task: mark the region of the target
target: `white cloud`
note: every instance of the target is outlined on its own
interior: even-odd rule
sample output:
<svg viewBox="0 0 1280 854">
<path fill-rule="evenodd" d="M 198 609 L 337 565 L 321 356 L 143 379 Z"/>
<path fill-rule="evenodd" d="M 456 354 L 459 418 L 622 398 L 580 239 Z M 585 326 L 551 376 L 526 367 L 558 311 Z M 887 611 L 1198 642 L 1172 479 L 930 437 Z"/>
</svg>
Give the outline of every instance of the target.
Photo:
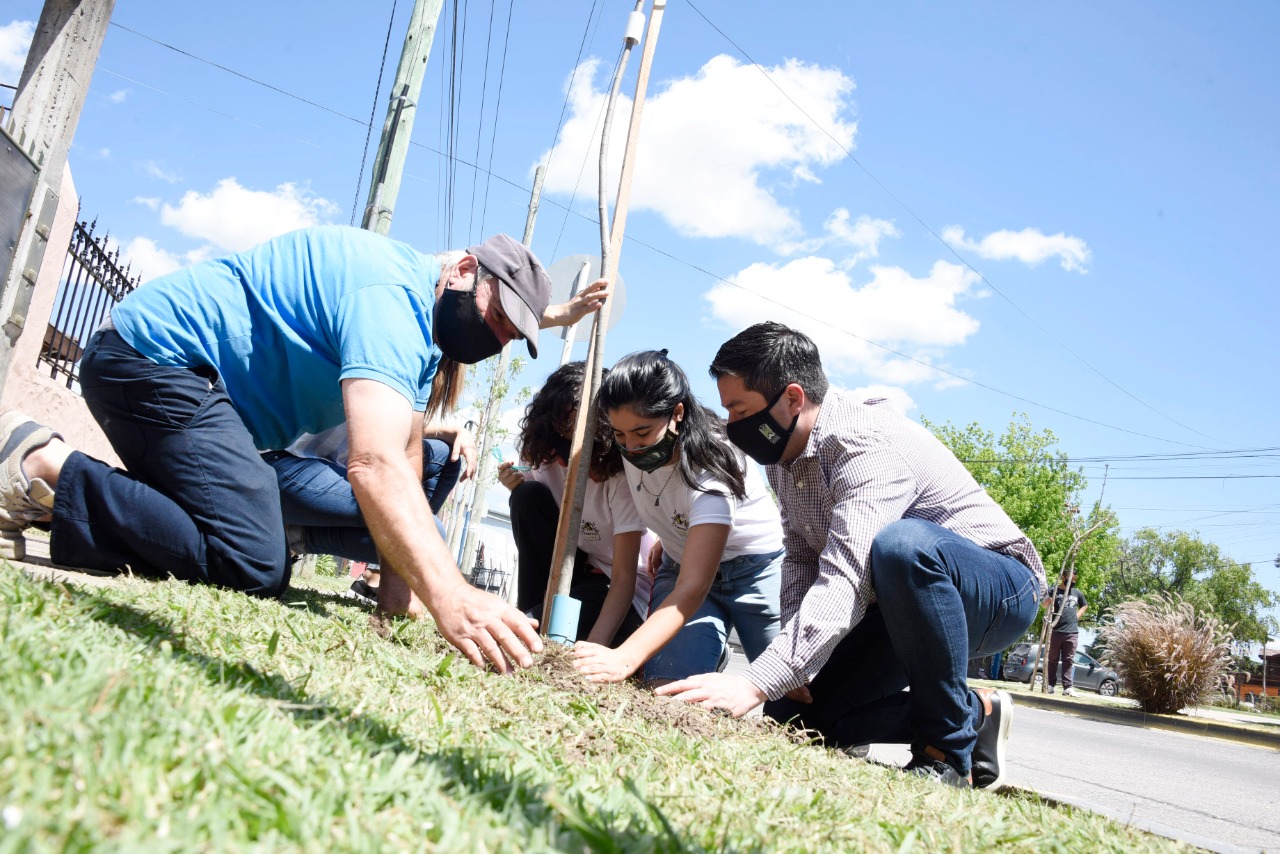
<svg viewBox="0 0 1280 854">
<path fill-rule="evenodd" d="M 856 286 L 848 272 L 829 259 L 812 255 L 779 265 L 755 264 L 730 277 L 739 287 L 720 282 L 707 295 L 714 316 L 736 331 L 769 318 L 802 330 L 816 341 L 830 375 L 862 374 L 875 382 L 897 385 L 940 381 L 942 376 L 928 365 L 937 364 L 948 348 L 961 345 L 980 328 L 977 320 L 957 308 L 957 300 L 977 297 L 978 276 L 963 266 L 941 261 L 935 263 L 927 276 L 918 279 L 899 267 L 871 266 L 869 281 Z M 869 340 L 893 349 L 899 356 L 873 345 Z"/>
<path fill-rule="evenodd" d="M 112 103 L 119 104 L 124 102 L 128 98 L 130 91 L 126 89 L 121 89 L 113 92 L 107 97 Z"/>
<path fill-rule="evenodd" d="M 283 183 L 270 192 L 244 188 L 233 178 L 222 179 L 208 195 L 189 190 L 174 207 L 165 203 L 161 209 L 161 222 L 188 236 L 209 242 L 221 250 L 240 251 L 289 231 L 323 223 L 340 211 L 338 206 L 292 183 Z"/>
<path fill-rule="evenodd" d="M 212 248 L 207 246 L 182 254 L 176 254 L 163 249 L 148 237 L 137 237 L 123 246 L 121 252 L 122 263 L 129 265 L 133 274 L 141 274 L 143 281 L 147 281 L 209 258 L 213 255 Z"/>
<path fill-rule="evenodd" d="M 765 70 L 817 123 L 831 132 L 835 141 L 818 128 L 756 68 L 724 55 L 712 58 L 694 76 L 677 79 L 647 98 L 630 207 L 655 211 L 686 237 L 741 237 L 763 245 L 785 249 L 803 237 L 799 219 L 777 196 L 797 183 L 818 181 L 815 169 L 837 162 L 854 145 L 857 123 L 845 117 L 855 83 L 839 70 L 792 60 Z M 551 163 L 544 185 L 546 192 L 568 194 L 576 187 L 592 195 L 598 183 L 598 139 L 606 92 L 595 88 L 594 79 L 601 66 L 597 59 L 582 64 L 569 93 L 570 113 L 555 147 L 538 160 Z M 610 169 L 620 169 L 632 99 L 620 95 L 610 140 Z"/>
<path fill-rule="evenodd" d="M 950 225 L 941 232 L 943 240 L 958 249 L 971 252 L 983 258 L 995 260 L 1017 260 L 1031 266 L 1037 265 L 1050 258 L 1058 257 L 1063 270 L 1086 273 L 1088 264 L 1092 259 L 1092 253 L 1083 239 L 1060 232 L 1053 235 L 1046 235 L 1038 229 L 1026 228 L 1018 232 L 1007 230 L 996 231 L 977 241 L 966 238 L 963 228 Z"/>
<path fill-rule="evenodd" d="M 850 224 L 850 212 L 844 207 L 835 209 L 823 224 L 824 236 L 777 244 L 773 247 L 782 254 L 794 254 L 799 253 L 812 254 L 825 247 L 851 247 L 855 251 L 841 261 L 841 266 L 850 269 L 865 259 L 879 257 L 879 242 L 886 237 L 900 237 L 901 233 L 892 221 L 872 218 L 863 214 Z"/>
<path fill-rule="evenodd" d="M 148 176 L 159 179 L 171 184 L 176 184 L 181 180 L 181 176 L 177 172 L 167 169 L 154 161 L 148 161 L 142 164 L 142 168 Z"/>
<path fill-rule="evenodd" d="M 862 401 L 878 398 L 884 398 L 890 406 L 905 415 L 916 407 L 916 403 L 906 390 L 900 387 L 880 384 L 864 385 L 846 393 L 855 400 Z"/>
<path fill-rule="evenodd" d="M 189 190 L 176 205 L 164 204 L 160 198 L 137 196 L 132 201 L 159 213 L 161 222 L 202 243 L 188 252 L 176 253 L 163 248 L 152 238 L 140 236 L 125 244 L 122 250 L 122 258 L 148 280 L 227 252 L 243 250 L 288 231 L 321 223 L 338 210 L 335 205 L 289 183 L 279 185 L 273 192 L 249 190 L 241 186 L 233 177 L 220 181 L 208 195 Z"/>
<path fill-rule="evenodd" d="M 32 38 L 34 34 L 35 25 L 33 21 L 14 20 L 0 28 L 0 82 L 14 86 L 18 85 Z"/>
</svg>

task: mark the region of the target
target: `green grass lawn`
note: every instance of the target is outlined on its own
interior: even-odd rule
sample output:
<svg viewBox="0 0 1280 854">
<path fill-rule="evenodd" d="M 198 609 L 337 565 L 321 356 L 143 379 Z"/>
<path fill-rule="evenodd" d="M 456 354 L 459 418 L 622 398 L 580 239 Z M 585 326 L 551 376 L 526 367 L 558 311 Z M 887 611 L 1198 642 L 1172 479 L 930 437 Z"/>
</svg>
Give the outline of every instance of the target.
<svg viewBox="0 0 1280 854">
<path fill-rule="evenodd" d="M 337 581 L 301 580 L 283 601 L 261 601 L 225 591 L 129 579 L 104 589 L 37 582 L 0 566 L 0 851 L 199 850 L 701 851 L 928 850 L 1142 851 L 1175 849 L 1175 844 L 1086 813 L 1047 805 L 1028 792 L 1003 795 L 949 790 L 794 740 L 759 722 L 733 721 L 622 686 L 591 688 L 577 679 L 562 655 L 547 655 L 534 669 L 509 678 L 479 672 L 450 652 L 429 623 L 385 622 L 337 595 Z"/>
</svg>

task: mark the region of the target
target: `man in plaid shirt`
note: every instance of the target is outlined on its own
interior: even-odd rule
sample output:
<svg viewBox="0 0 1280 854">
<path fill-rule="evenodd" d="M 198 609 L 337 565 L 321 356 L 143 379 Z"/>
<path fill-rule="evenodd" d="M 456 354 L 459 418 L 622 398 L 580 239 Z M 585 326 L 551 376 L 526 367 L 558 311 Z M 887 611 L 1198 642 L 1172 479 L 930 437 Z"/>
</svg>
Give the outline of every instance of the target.
<svg viewBox="0 0 1280 854">
<path fill-rule="evenodd" d="M 816 347 L 807 335 L 768 321 L 746 329 L 721 347 L 711 367 L 728 415 L 728 438 L 766 469 L 782 511 L 787 552 L 783 567 L 780 635 L 743 675 L 703 674 L 663 687 L 659 692 L 741 716 L 764 700 L 766 715 L 816 731 L 834 748 L 883 743 L 909 743 L 914 757 L 905 770 L 957 786 L 998 787 L 1003 783 L 1004 748 L 1013 714 L 1007 692 L 967 688 L 967 660 L 1001 650 L 1021 637 L 1035 616 L 1044 586 L 1044 569 L 1033 545 L 947 448 L 923 428 L 875 400 L 860 403 L 829 388 Z"/>
</svg>

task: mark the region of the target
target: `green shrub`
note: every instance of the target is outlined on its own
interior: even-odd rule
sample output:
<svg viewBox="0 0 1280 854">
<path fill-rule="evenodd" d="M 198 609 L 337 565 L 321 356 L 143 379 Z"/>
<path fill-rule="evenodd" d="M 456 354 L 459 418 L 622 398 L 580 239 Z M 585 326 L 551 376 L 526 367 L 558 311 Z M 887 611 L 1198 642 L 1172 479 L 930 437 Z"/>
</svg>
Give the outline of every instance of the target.
<svg viewBox="0 0 1280 854">
<path fill-rule="evenodd" d="M 1197 614 L 1191 604 L 1174 595 L 1147 600 L 1134 600 L 1122 603 L 1114 610 L 1114 621 L 1102 629 L 1103 640 L 1109 650 L 1112 662 L 1123 680 L 1125 692 L 1136 699 L 1143 710 L 1150 713 L 1171 714 L 1186 706 L 1204 703 L 1218 684 L 1218 677 L 1231 666 L 1229 629 L 1211 615 Z"/>
</svg>

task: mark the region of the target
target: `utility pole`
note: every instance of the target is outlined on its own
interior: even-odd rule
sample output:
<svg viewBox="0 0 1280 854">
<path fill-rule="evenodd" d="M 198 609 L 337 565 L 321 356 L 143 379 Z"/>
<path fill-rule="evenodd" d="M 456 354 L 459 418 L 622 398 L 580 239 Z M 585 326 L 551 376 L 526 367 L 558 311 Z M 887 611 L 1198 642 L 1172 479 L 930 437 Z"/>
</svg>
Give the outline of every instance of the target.
<svg viewBox="0 0 1280 854">
<path fill-rule="evenodd" d="M 375 162 L 367 204 L 362 222 L 362 228 L 385 235 L 389 233 L 393 211 L 399 190 L 426 67 L 444 0 L 416 0 L 391 91 L 392 95 Z"/>
<path fill-rule="evenodd" d="M 26 325 L 26 315 L 57 207 L 66 160 L 114 6 L 114 0 L 46 0 L 30 47 L 5 130 L 39 170 L 12 257 L 12 265 L 1 271 L 0 317 L 6 335 L 0 337 L 0 391 L 7 376 L 14 344 Z"/>
<path fill-rule="evenodd" d="M 473 565 L 479 536 L 480 525 L 487 508 L 486 486 L 495 462 L 491 449 L 496 447 L 494 427 L 499 416 L 510 358 L 512 342 L 508 342 L 500 351 L 491 389 L 481 426 L 478 469 L 475 482 L 475 492 L 470 516 L 471 522 L 468 528 L 464 545 L 461 566 L 465 573 Z M 527 247 L 531 244 L 546 166 L 539 165 L 536 171 L 522 243 Z M 513 599 L 516 589 L 514 568 L 508 584 L 508 599 Z"/>
</svg>

